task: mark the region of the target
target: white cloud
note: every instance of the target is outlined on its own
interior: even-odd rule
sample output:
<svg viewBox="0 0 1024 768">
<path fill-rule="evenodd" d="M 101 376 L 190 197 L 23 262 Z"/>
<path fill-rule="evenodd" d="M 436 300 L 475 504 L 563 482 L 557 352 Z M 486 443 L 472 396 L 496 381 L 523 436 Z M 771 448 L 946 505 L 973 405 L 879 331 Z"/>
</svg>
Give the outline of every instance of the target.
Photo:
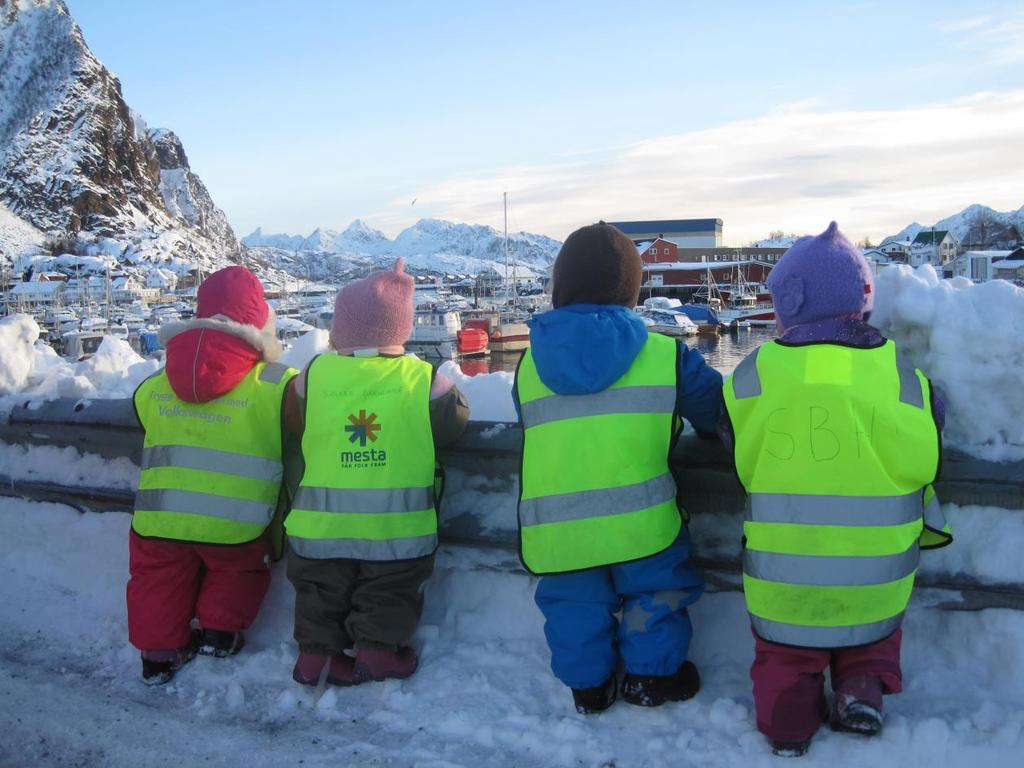
<svg viewBox="0 0 1024 768">
<path fill-rule="evenodd" d="M 411 196 L 420 198 L 415 211 L 409 211 L 407 194 L 373 217 L 374 224 L 395 230 L 424 215 L 501 226 L 501 192 L 508 190 L 512 226 L 562 237 L 577 227 L 597 220 L 723 217 L 727 242 L 739 244 L 765 236 L 771 229 L 817 233 L 835 218 L 850 236 L 884 237 L 914 220 L 930 223 L 976 201 L 1004 209 L 1024 204 L 1024 90 L 997 93 L 979 93 L 967 99 L 889 111 L 815 111 L 791 108 L 705 130 L 671 135 L 543 164 L 515 166 L 440 182 Z"/>
<path fill-rule="evenodd" d="M 1024 61 L 1024 9 L 1016 9 L 997 15 L 985 15 L 946 20 L 939 23 L 938 28 L 949 37 L 957 48 L 977 56 L 987 63 L 999 66 L 1008 66 Z"/>
</svg>

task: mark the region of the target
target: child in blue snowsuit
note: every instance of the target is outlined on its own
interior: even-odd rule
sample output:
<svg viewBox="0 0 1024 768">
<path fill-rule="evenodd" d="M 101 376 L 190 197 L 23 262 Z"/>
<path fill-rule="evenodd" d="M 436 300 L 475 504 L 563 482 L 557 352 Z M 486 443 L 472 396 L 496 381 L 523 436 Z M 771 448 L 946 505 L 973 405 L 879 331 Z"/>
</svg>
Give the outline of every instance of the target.
<svg viewBox="0 0 1024 768">
<path fill-rule="evenodd" d="M 690 561 L 690 540 L 677 503 L 677 489 L 667 461 L 684 416 L 699 432 L 713 437 L 720 412 L 722 376 L 683 343 L 649 332 L 636 312 L 643 266 L 635 244 L 619 230 L 602 222 L 576 231 L 565 241 L 553 270 L 553 310 L 531 320 L 531 347 L 517 368 L 514 398 L 525 434 L 519 515 L 522 562 L 541 577 L 534 597 L 544 616 L 554 675 L 572 690 L 577 711 L 587 714 L 605 710 L 618 696 L 617 672 L 621 661 L 626 669 L 620 692 L 627 702 L 645 707 L 690 698 L 699 690 L 699 672 L 687 658 L 693 630 L 687 609 L 704 591 L 704 579 Z"/>
</svg>

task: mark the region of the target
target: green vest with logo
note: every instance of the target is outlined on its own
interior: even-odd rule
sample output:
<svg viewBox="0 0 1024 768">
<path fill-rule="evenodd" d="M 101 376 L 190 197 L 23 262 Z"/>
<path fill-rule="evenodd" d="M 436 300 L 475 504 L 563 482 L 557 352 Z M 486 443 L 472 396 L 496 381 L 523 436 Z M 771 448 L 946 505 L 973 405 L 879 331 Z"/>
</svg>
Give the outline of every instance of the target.
<svg viewBox="0 0 1024 768">
<path fill-rule="evenodd" d="M 655 554 L 670 546 L 681 530 L 682 518 L 676 501 L 677 489 L 667 461 L 678 434 L 676 413 L 678 342 L 657 334 L 650 334 L 628 371 L 604 391 L 582 395 L 558 395 L 541 382 L 531 351 L 525 353 L 516 374 L 516 388 L 524 435 L 520 496 L 518 508 L 521 557 L 526 568 L 536 574 L 560 573 L 631 561 Z"/>
<path fill-rule="evenodd" d="M 145 380 L 134 393 L 135 410 L 146 434 L 132 528 L 142 536 L 215 544 L 237 544 L 257 539 L 270 524 L 277 506 L 283 477 L 281 419 L 282 398 L 288 381 L 298 372 L 282 364 L 258 363 L 235 388 L 221 397 L 205 403 L 190 403 L 177 398 L 164 371 Z"/>
<path fill-rule="evenodd" d="M 828 648 L 864 645 L 884 638 L 900 627 L 917 571 L 920 547 L 946 544 L 952 539 L 931 486 L 938 472 L 940 439 L 932 412 L 930 383 L 922 373 L 898 360 L 893 341 L 874 349 L 861 349 L 826 343 L 797 346 L 766 343 L 748 357 L 724 383 L 724 397 L 735 435 L 735 468 L 749 496 L 745 524 L 744 583 L 747 605 L 756 632 L 766 640 L 791 645 Z"/>
<path fill-rule="evenodd" d="M 435 486 L 435 454 L 429 412 L 432 370 L 429 364 L 412 357 L 356 357 L 327 354 L 316 357 L 307 370 L 304 432 L 301 445 L 306 468 L 284 525 L 292 549 L 298 556 L 317 559 L 341 558 L 374 561 L 406 560 L 432 554 L 437 549 L 437 519 Z"/>
</svg>

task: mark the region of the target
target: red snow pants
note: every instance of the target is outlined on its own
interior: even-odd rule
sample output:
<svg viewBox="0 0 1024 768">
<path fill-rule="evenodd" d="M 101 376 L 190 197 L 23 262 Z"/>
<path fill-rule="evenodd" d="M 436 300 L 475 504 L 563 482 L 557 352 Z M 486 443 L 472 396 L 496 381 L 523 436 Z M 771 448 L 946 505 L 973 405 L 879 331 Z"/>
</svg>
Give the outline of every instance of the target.
<svg viewBox="0 0 1024 768">
<path fill-rule="evenodd" d="M 271 577 L 269 544 L 266 534 L 251 542 L 237 545 L 211 545 L 142 537 L 131 530 L 129 549 L 130 579 L 127 586 L 127 603 L 129 642 L 141 651 L 169 650 L 185 647 L 190 641 L 190 622 L 196 617 L 201 627 L 225 631 L 242 631 L 252 624 L 269 587 Z"/>
<path fill-rule="evenodd" d="M 758 729 L 773 741 L 800 742 L 810 739 L 822 722 L 826 711 L 824 687 L 824 669 L 831 667 L 832 690 L 837 690 L 850 678 L 862 676 L 874 677 L 882 681 L 884 693 L 900 693 L 902 686 L 900 659 L 902 628 L 891 635 L 871 645 L 834 649 L 807 648 L 777 644 L 760 638 L 755 632 L 755 658 L 751 671 Z"/>
</svg>

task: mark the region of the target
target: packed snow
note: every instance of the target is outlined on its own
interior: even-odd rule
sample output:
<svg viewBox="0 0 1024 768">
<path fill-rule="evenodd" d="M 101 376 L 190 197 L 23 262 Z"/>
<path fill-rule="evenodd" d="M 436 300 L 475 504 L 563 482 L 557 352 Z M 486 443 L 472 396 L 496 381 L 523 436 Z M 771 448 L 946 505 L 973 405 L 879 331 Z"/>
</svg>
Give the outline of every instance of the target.
<svg viewBox="0 0 1024 768">
<path fill-rule="evenodd" d="M 897 342 L 901 351 L 935 383 L 947 405 L 947 425 L 943 441 L 979 457 L 997 461 L 1024 459 L 1024 400 L 1021 396 L 1021 381 L 1024 368 L 1024 290 L 1000 279 L 978 284 L 963 278 L 941 280 L 931 265 L 925 265 L 913 270 L 906 266 L 891 266 L 882 270 L 876 279 L 877 296 L 872 322 Z"/>
<path fill-rule="evenodd" d="M 15 394 L 18 400 L 49 400 L 61 397 L 81 399 L 98 398 L 129 398 L 144 379 L 159 369 L 160 363 L 140 357 L 125 340 L 106 336 L 96 352 L 85 360 L 73 363 L 60 358 L 51 347 L 38 341 L 40 329 L 36 322 L 28 315 L 13 315 L 0 320 L 0 410 L 4 410 L 4 403 L 9 406 Z"/>
<path fill-rule="evenodd" d="M 6 725 L 0 744 L 0 765 L 97 766 L 269 765 L 522 766 L 778 766 L 754 724 L 748 672 L 753 648 L 741 593 L 706 594 L 693 610 L 696 633 L 691 656 L 702 670 L 703 688 L 694 700 L 649 711 L 620 702 L 605 714 L 587 717 L 575 714 L 568 691 L 551 676 L 541 617 L 531 598 L 535 583 L 506 553 L 444 548 L 427 590 L 424 618 L 414 640 L 423 662 L 411 679 L 328 691 L 320 697 L 289 679 L 296 648 L 291 638 L 293 593 L 280 564 L 275 569 L 272 589 L 242 654 L 232 659 L 197 658 L 167 687 L 151 690 L 140 683 L 138 653 L 127 644 L 124 601 L 129 515 L 82 515 L 63 506 L 0 499 L 0 616 L 5 630 L 0 637 L 0 717 Z M 931 608 L 947 594 L 927 591 L 916 596 L 905 623 L 905 693 L 887 699 L 887 729 L 874 741 L 821 729 L 801 766 L 1009 766 L 1018 764 L 1024 729 L 1024 614 L 1001 609 L 974 613 Z"/>
</svg>

